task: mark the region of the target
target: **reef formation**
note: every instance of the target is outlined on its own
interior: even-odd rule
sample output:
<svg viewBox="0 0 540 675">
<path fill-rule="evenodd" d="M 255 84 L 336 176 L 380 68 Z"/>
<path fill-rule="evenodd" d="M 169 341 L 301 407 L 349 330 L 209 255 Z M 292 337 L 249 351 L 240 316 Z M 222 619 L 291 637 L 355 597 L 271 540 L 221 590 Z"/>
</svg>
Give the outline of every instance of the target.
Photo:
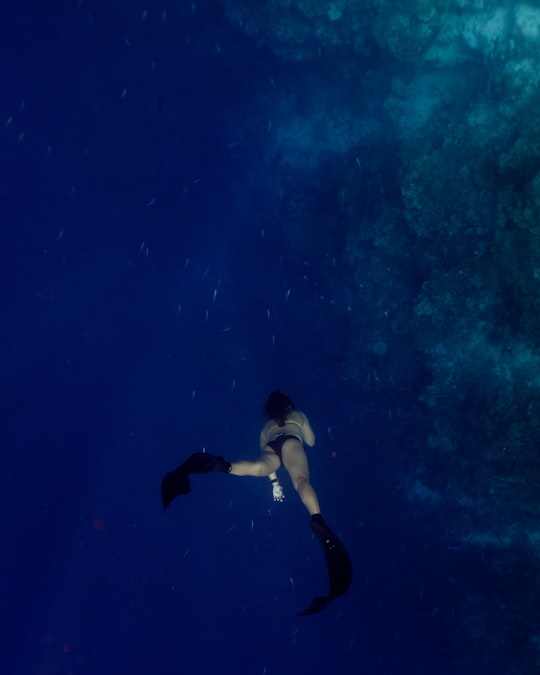
<svg viewBox="0 0 540 675">
<path fill-rule="evenodd" d="M 540 9 L 528 3 L 502 3 L 491 0 L 412 0 L 404 4 L 386 0 L 260 0 L 222 0 L 231 22 L 304 75 L 305 89 L 300 93 L 283 84 L 283 95 L 273 114 L 273 144 L 267 159 L 278 166 L 283 188 L 280 207 L 290 250 L 309 256 L 319 271 L 321 286 L 329 297 L 340 298 L 333 311 L 344 314 L 349 327 L 342 372 L 370 394 L 395 403 L 395 415 L 415 416 L 420 435 L 403 449 L 400 459 L 405 496 L 429 509 L 448 507 L 450 536 L 461 546 L 472 546 L 492 554 L 503 578 L 524 559 L 533 570 L 540 562 L 539 495 L 540 481 L 540 146 Z M 503 646 L 521 645 L 535 664 L 540 658 L 540 635 L 533 629 L 539 585 L 528 574 L 529 601 L 517 587 L 506 591 L 509 630 L 491 639 L 470 616 L 466 618 L 499 655 Z"/>
</svg>

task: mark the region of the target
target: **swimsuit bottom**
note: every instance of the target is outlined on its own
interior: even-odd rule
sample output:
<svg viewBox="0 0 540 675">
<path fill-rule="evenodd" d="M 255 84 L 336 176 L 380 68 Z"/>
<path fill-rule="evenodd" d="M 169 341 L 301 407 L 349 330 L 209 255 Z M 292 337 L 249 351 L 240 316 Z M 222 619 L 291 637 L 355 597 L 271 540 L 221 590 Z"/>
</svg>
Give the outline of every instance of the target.
<svg viewBox="0 0 540 675">
<path fill-rule="evenodd" d="M 302 442 L 296 436 L 288 434 L 283 434 L 266 444 L 271 447 L 278 456 L 283 465 L 282 454 L 282 449 L 283 445 L 287 440 L 292 439 Z"/>
</svg>

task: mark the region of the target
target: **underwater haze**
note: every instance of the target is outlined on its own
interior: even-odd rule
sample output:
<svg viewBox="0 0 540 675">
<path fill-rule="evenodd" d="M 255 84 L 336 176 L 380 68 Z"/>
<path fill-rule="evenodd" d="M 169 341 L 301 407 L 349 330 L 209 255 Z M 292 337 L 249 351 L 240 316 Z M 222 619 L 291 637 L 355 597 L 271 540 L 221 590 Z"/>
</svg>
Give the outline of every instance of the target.
<svg viewBox="0 0 540 675">
<path fill-rule="evenodd" d="M 536 675 L 540 666 L 540 10 L 535 4 L 494 0 L 173 0 L 22 0 L 4 7 L 0 24 L 0 217 L 2 516 L 0 670 L 7 675 L 215 675 Z M 309 517 L 284 469 L 278 470 L 286 501 L 274 503 L 268 479 L 213 475 L 191 477 L 192 491 L 162 510 L 161 477 L 195 452 L 206 451 L 232 461 L 257 457 L 266 397 L 274 389 L 284 389 L 311 421 L 318 442 L 307 450 L 313 483 L 326 521 L 346 545 L 353 564 L 353 585 L 317 615 L 297 616 L 329 583 L 323 551 L 309 529 Z"/>
</svg>

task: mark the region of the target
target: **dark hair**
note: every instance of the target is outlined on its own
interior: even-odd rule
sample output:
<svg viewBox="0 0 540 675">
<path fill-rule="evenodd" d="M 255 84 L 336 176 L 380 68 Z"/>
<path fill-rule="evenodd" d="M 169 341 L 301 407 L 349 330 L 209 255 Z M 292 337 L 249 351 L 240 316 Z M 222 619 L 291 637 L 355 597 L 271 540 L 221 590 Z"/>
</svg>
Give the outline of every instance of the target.
<svg viewBox="0 0 540 675">
<path fill-rule="evenodd" d="M 286 417 L 295 409 L 293 401 L 288 395 L 281 391 L 274 391 L 269 396 L 265 405 L 265 411 L 270 419 L 275 419 L 279 426 L 284 426 Z"/>
</svg>

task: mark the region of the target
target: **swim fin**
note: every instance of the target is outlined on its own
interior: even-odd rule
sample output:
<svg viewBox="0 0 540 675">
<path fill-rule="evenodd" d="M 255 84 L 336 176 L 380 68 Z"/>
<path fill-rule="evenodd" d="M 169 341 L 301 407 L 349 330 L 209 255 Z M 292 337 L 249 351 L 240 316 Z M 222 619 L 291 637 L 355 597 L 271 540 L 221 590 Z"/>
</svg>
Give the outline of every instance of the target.
<svg viewBox="0 0 540 675">
<path fill-rule="evenodd" d="M 161 492 L 163 507 L 165 510 L 173 500 L 174 498 L 183 494 L 189 494 L 191 491 L 191 487 L 188 473 L 182 464 L 173 471 L 166 474 L 162 481 Z"/>
<path fill-rule="evenodd" d="M 317 514 L 311 520 L 310 527 L 322 545 L 326 560 L 329 576 L 330 587 L 328 595 L 315 597 L 310 606 L 297 614 L 301 616 L 312 614 L 322 611 L 331 600 L 345 593 L 348 589 L 352 581 L 352 565 L 347 551 L 340 540 L 324 521 L 321 515 Z"/>
<path fill-rule="evenodd" d="M 231 464 L 225 461 L 221 455 L 215 456 L 208 453 L 198 452 L 192 454 L 188 459 L 174 470 L 166 474 L 162 481 L 161 492 L 163 507 L 165 510 L 177 496 L 191 493 L 191 487 L 189 479 L 189 474 L 200 474 L 214 472 L 230 473 Z"/>
</svg>

